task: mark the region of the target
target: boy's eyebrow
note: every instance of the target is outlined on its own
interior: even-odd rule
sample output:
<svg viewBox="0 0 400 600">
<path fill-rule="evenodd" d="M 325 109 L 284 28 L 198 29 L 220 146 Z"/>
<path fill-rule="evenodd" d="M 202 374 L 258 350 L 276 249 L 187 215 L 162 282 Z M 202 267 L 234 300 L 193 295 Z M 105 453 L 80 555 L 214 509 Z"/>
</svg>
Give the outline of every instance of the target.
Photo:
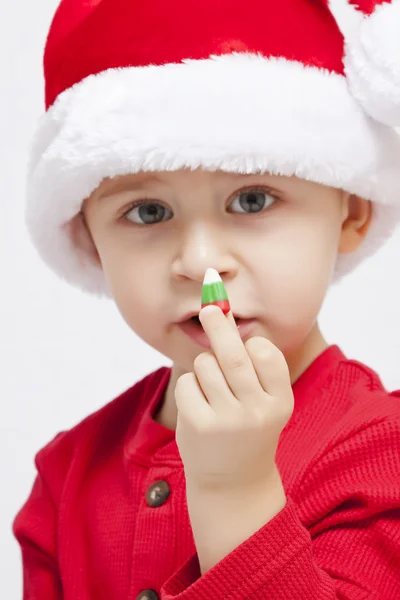
<svg viewBox="0 0 400 600">
<path fill-rule="evenodd" d="M 107 183 L 103 182 L 101 193 L 97 197 L 98 201 L 106 197 L 112 196 L 122 192 L 128 189 L 135 190 L 145 186 L 146 183 L 157 182 L 161 182 L 161 179 L 156 175 L 147 173 L 142 176 L 137 176 L 133 179 L 125 176 L 121 179 L 115 178 L 110 179 Z"/>
</svg>

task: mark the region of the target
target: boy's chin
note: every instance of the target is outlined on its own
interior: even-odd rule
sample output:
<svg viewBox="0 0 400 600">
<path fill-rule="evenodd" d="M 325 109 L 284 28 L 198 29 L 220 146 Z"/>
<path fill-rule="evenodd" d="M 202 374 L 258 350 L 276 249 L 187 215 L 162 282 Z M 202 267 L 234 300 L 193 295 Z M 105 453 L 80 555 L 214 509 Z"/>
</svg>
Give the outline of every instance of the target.
<svg viewBox="0 0 400 600">
<path fill-rule="evenodd" d="M 178 377 L 184 373 L 193 372 L 193 366 L 195 358 L 200 354 L 206 350 L 200 348 L 196 351 L 192 352 L 186 352 L 184 356 L 177 356 L 172 359 L 172 372 Z"/>
</svg>

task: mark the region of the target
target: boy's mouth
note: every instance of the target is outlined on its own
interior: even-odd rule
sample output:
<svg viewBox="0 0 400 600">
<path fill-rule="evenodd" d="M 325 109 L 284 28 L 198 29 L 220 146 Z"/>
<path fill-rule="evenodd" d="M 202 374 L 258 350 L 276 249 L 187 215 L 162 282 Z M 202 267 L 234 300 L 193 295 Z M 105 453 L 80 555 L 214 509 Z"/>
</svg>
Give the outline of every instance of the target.
<svg viewBox="0 0 400 600">
<path fill-rule="evenodd" d="M 207 336 L 202 327 L 198 315 L 187 316 L 187 318 L 182 320 L 177 324 L 180 328 L 192 341 L 206 349 L 210 349 L 210 343 Z M 241 318 L 235 317 L 235 321 L 240 335 L 244 342 L 253 333 L 255 324 L 255 319 Z"/>
<path fill-rule="evenodd" d="M 198 316 L 197 315 L 192 317 L 189 320 L 193 322 L 198 325 L 201 325 L 200 321 Z"/>
<path fill-rule="evenodd" d="M 180 324 L 187 323 L 192 323 L 196 325 L 201 326 L 200 320 L 199 319 L 198 312 L 194 313 L 195 312 L 189 313 L 188 313 L 176 323 Z M 254 319 L 247 317 L 241 317 L 237 316 L 233 311 L 233 314 L 236 324 L 244 323 L 248 321 L 252 321 Z"/>
<path fill-rule="evenodd" d="M 201 326 L 201 324 L 198 315 L 195 315 L 186 320 L 189 322 L 192 322 L 197 325 Z M 236 324 L 238 324 L 244 319 L 242 319 L 238 317 L 234 317 L 235 319 Z"/>
</svg>

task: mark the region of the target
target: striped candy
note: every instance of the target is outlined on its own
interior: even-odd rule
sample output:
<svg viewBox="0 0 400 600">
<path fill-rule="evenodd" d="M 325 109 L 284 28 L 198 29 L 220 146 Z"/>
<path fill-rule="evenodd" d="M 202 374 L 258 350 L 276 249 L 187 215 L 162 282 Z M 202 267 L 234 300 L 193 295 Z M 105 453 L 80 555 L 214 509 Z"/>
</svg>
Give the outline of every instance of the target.
<svg viewBox="0 0 400 600">
<path fill-rule="evenodd" d="M 222 280 L 216 270 L 212 268 L 208 268 L 205 274 L 202 289 L 202 299 L 201 297 L 202 308 L 210 304 L 219 306 L 226 315 L 231 309 L 226 290 Z"/>
</svg>

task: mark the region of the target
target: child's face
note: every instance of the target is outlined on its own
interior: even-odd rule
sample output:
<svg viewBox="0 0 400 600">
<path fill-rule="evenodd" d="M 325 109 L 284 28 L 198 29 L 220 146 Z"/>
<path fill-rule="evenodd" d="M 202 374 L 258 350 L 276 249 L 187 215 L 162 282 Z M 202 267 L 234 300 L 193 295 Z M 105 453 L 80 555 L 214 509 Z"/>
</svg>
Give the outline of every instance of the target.
<svg viewBox="0 0 400 600">
<path fill-rule="evenodd" d="M 332 277 L 337 254 L 342 243 L 342 225 L 347 215 L 348 195 L 336 189 L 294 178 L 265 175 L 234 175 L 221 172 L 184 171 L 147 173 L 105 180 L 85 203 L 84 213 L 111 291 L 125 321 L 144 341 L 171 359 L 184 370 L 191 370 L 195 356 L 204 350 L 183 333 L 177 323 L 189 312 L 199 310 L 203 277 L 208 267 L 213 267 L 220 273 L 225 283 L 233 312 L 256 321 L 249 337 L 259 335 L 267 337 L 286 354 L 299 348 L 313 328 Z M 135 201 L 146 201 L 142 208 L 130 208 Z"/>
</svg>

